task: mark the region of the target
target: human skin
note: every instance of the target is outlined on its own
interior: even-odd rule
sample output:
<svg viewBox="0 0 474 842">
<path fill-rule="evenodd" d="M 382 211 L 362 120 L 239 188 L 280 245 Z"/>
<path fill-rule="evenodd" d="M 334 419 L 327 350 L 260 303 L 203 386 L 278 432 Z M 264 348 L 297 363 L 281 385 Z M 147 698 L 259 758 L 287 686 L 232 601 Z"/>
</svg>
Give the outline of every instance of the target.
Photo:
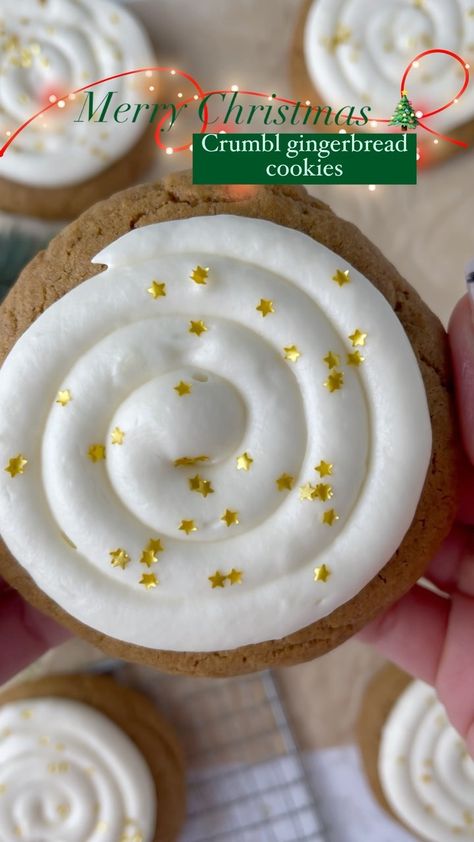
<svg viewBox="0 0 474 842">
<path fill-rule="evenodd" d="M 403 598 L 361 632 L 359 638 L 373 645 L 383 654 L 411 674 L 435 686 L 453 725 L 466 740 L 469 752 L 474 756 L 474 295 L 467 294 L 456 306 L 449 324 L 449 337 L 452 354 L 459 422 L 465 456 L 462 468 L 462 478 L 457 521 L 451 533 L 432 561 L 425 576 L 445 594 L 445 598 L 417 585 Z"/>
</svg>

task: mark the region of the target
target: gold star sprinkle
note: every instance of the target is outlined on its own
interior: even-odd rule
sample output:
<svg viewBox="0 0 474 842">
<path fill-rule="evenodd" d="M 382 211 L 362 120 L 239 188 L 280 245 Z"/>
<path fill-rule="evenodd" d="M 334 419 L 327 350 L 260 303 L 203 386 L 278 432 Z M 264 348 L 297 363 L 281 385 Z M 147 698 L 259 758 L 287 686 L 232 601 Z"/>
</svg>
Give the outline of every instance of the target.
<svg viewBox="0 0 474 842">
<path fill-rule="evenodd" d="M 68 804 L 64 803 L 57 806 L 57 811 L 58 815 L 62 818 L 66 818 L 70 813 L 70 807 Z"/>
<path fill-rule="evenodd" d="M 329 568 L 324 564 L 319 567 L 314 568 L 314 581 L 319 581 L 326 582 L 330 576 L 331 572 Z"/>
<path fill-rule="evenodd" d="M 365 344 L 368 334 L 364 332 L 357 328 L 354 333 L 348 337 L 354 347 L 359 346 L 365 346 Z"/>
<path fill-rule="evenodd" d="M 329 351 L 327 355 L 323 359 L 329 369 L 337 368 L 340 364 L 340 356 Z"/>
<path fill-rule="evenodd" d="M 210 493 L 214 493 L 214 489 L 213 489 L 210 481 L 202 479 L 198 473 L 195 477 L 189 479 L 189 485 L 191 490 L 201 494 L 206 498 Z"/>
<path fill-rule="evenodd" d="M 284 347 L 284 353 L 285 359 L 295 363 L 299 358 L 300 358 L 301 354 L 296 345 L 293 345 Z"/>
<path fill-rule="evenodd" d="M 350 283 L 350 270 L 342 270 L 338 269 L 334 275 L 332 276 L 332 280 L 337 283 L 341 288 L 346 284 Z"/>
<path fill-rule="evenodd" d="M 187 395 L 191 393 L 192 386 L 189 384 L 181 380 L 174 388 L 174 389 L 180 397 L 183 396 Z"/>
<path fill-rule="evenodd" d="M 337 514 L 334 509 L 329 509 L 323 513 L 322 518 L 322 523 L 331 526 L 337 521 L 339 520 L 339 516 Z"/>
<path fill-rule="evenodd" d="M 28 720 L 32 718 L 32 710 L 30 709 L 23 709 L 21 712 L 21 718 L 25 720 Z"/>
<path fill-rule="evenodd" d="M 198 531 L 193 519 L 189 520 L 182 520 L 179 527 L 179 530 L 184 531 L 188 536 L 192 532 Z"/>
<path fill-rule="evenodd" d="M 463 816 L 464 821 L 467 826 L 471 826 L 474 825 L 474 815 L 471 811 L 468 810 L 464 811 Z"/>
<path fill-rule="evenodd" d="M 201 456 L 189 457 L 183 457 L 179 458 L 174 461 L 174 467 L 182 467 L 193 466 L 197 464 L 197 463 L 209 461 L 209 457 L 205 455 L 199 455 Z"/>
<path fill-rule="evenodd" d="M 114 567 L 119 567 L 123 570 L 127 566 L 131 559 L 127 552 L 123 548 L 118 548 L 114 550 L 109 552 L 111 559 L 111 565 Z"/>
<path fill-rule="evenodd" d="M 16 476 L 24 473 L 24 469 L 28 462 L 28 461 L 20 452 L 17 456 L 10 458 L 8 464 L 4 470 L 9 473 L 12 478 Z"/>
<path fill-rule="evenodd" d="M 333 494 L 333 488 L 329 484 L 323 483 L 319 483 L 314 490 L 314 498 L 319 500 L 325 502 L 332 498 Z"/>
<path fill-rule="evenodd" d="M 243 572 L 233 568 L 227 575 L 226 577 L 229 581 L 231 585 L 238 584 L 242 583 Z"/>
<path fill-rule="evenodd" d="M 209 267 L 202 267 L 198 264 L 192 271 L 190 277 L 196 284 L 201 285 L 206 285 L 209 272 Z"/>
<path fill-rule="evenodd" d="M 140 559 L 140 563 L 145 564 L 149 568 L 158 561 L 156 555 L 152 549 L 145 549 L 142 553 Z"/>
<path fill-rule="evenodd" d="M 315 466 L 314 470 L 319 473 L 321 478 L 333 475 L 333 464 L 321 460 L 318 466 Z"/>
<path fill-rule="evenodd" d="M 151 297 L 156 300 L 160 297 L 166 296 L 166 284 L 162 282 L 161 283 L 153 280 L 150 286 L 147 290 Z"/>
<path fill-rule="evenodd" d="M 220 519 L 226 523 L 227 527 L 230 527 L 232 525 L 239 525 L 238 512 L 227 509 L 223 515 Z"/>
<path fill-rule="evenodd" d="M 299 488 L 299 499 L 303 501 L 304 500 L 310 500 L 310 501 L 314 499 L 314 494 L 315 488 L 309 482 Z"/>
<path fill-rule="evenodd" d="M 71 401 L 72 397 L 70 390 L 59 390 L 57 394 L 56 400 L 55 402 L 63 407 L 67 405 Z"/>
<path fill-rule="evenodd" d="M 279 491 L 287 490 L 291 490 L 293 486 L 294 482 L 294 477 L 288 474 L 284 473 L 276 480 L 277 487 Z"/>
<path fill-rule="evenodd" d="M 332 371 L 329 375 L 327 380 L 324 382 L 324 386 L 332 393 L 341 389 L 344 383 L 344 373 L 336 371 Z"/>
<path fill-rule="evenodd" d="M 421 781 L 424 783 L 431 783 L 433 779 L 431 775 L 429 774 L 424 774 L 420 776 Z"/>
<path fill-rule="evenodd" d="M 162 544 L 160 539 L 150 539 L 145 549 L 147 551 L 152 551 L 155 555 L 159 553 L 164 551 L 164 548 Z"/>
<path fill-rule="evenodd" d="M 273 302 L 271 300 L 267 300 L 262 298 L 259 304 L 255 309 L 261 313 L 263 318 L 270 314 L 275 313 Z"/>
<path fill-rule="evenodd" d="M 203 320 L 198 321 L 190 321 L 189 333 L 195 334 L 196 336 L 200 337 L 202 333 L 206 332 L 208 329 Z"/>
<path fill-rule="evenodd" d="M 120 429 L 119 427 L 115 427 L 111 434 L 111 443 L 114 445 L 122 445 L 124 441 L 125 436 L 125 432 Z"/>
<path fill-rule="evenodd" d="M 223 588 L 225 585 L 225 581 L 227 577 L 218 570 L 213 575 L 208 577 L 209 582 L 210 581 L 212 589 L 217 588 Z"/>
<path fill-rule="evenodd" d="M 249 471 L 250 468 L 254 460 L 250 456 L 246 450 L 244 453 L 237 457 L 236 461 L 237 465 L 237 470 Z"/>
<path fill-rule="evenodd" d="M 339 23 L 334 33 L 330 38 L 324 38 L 323 43 L 331 53 L 334 53 L 338 47 L 347 44 L 350 40 L 352 36 L 351 30 Z"/>
<path fill-rule="evenodd" d="M 357 349 L 353 352 L 347 354 L 347 365 L 352 366 L 358 367 L 364 362 L 365 358 Z"/>
<path fill-rule="evenodd" d="M 154 573 L 148 574 L 143 574 L 140 580 L 139 579 L 139 584 L 142 584 L 147 590 L 155 588 L 159 583 L 158 579 Z"/>
<path fill-rule="evenodd" d="M 91 461 L 95 463 L 104 460 L 106 457 L 106 450 L 104 444 L 92 444 L 88 450 L 88 456 Z"/>
</svg>

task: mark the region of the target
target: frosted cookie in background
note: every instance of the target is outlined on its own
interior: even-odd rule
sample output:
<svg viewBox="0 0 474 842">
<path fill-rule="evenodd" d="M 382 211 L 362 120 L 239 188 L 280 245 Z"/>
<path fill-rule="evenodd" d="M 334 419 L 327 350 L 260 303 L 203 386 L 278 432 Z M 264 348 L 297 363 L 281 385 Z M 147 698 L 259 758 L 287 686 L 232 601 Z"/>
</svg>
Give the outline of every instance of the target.
<svg viewBox="0 0 474 842">
<path fill-rule="evenodd" d="M 19 0 L 13 4 L 8 0 L 0 0 L 0 144 L 4 143 L 21 125 L 51 102 L 55 105 L 35 120 L 18 135 L 0 160 L 0 209 L 46 219 L 72 218 L 96 201 L 134 182 L 151 163 L 154 147 L 152 133 L 146 120 L 120 122 L 76 121 L 86 100 L 86 93 L 59 98 L 97 80 L 156 63 L 147 33 L 131 11 L 109 0 Z M 95 103 L 100 103 L 112 89 L 118 101 L 132 103 L 157 99 L 148 89 L 149 81 L 142 73 L 116 79 L 93 88 Z"/>
<path fill-rule="evenodd" d="M 419 680 L 414 680 L 393 665 L 389 665 L 377 674 L 368 687 L 361 706 L 357 729 L 364 768 L 373 792 L 381 806 L 425 842 L 445 842 L 474 839 L 474 761 L 468 753 L 465 743 L 448 721 L 445 709 L 432 687 Z"/>
<path fill-rule="evenodd" d="M 181 751 L 171 726 L 163 720 L 152 702 L 139 692 L 118 684 L 108 677 L 69 674 L 46 677 L 12 686 L 0 693 L 0 836 L 7 840 L 19 838 L 25 842 L 46 838 L 52 842 L 145 842 L 175 842 L 184 819 L 185 809 L 184 769 Z"/>
<path fill-rule="evenodd" d="M 474 67 L 474 8 L 471 0 L 355 0 L 306 0 L 295 31 L 291 56 L 291 69 L 294 98 L 314 104 L 330 105 L 336 113 L 343 106 L 355 106 L 359 115 L 361 106 L 371 106 L 369 122 L 358 130 L 386 132 L 387 124 L 371 125 L 374 119 L 391 119 L 400 100 L 400 85 L 405 69 L 416 55 L 428 49 L 450 49 Z M 419 116 L 454 100 L 464 81 L 464 68 L 451 57 L 435 55 L 421 59 L 418 67 L 411 70 L 406 83 L 409 98 Z M 468 143 L 474 139 L 474 88 L 471 83 L 460 99 L 445 111 L 426 120 L 427 125 L 435 131 Z M 459 147 L 418 129 L 418 142 L 422 165 L 432 164 L 458 151 Z M 338 131 L 338 126 L 325 127 L 322 116 L 313 131 Z"/>
<path fill-rule="evenodd" d="M 24 271 L 0 309 L 3 366 L 0 375 L 0 482 L 1 574 L 30 601 L 109 653 L 172 671 L 199 674 L 233 674 L 312 659 L 339 644 L 412 587 L 449 531 L 457 508 L 457 446 L 453 428 L 447 338 L 439 321 L 379 251 L 355 228 L 300 188 L 193 186 L 188 172 L 131 189 L 94 206 L 66 229 Z"/>
</svg>

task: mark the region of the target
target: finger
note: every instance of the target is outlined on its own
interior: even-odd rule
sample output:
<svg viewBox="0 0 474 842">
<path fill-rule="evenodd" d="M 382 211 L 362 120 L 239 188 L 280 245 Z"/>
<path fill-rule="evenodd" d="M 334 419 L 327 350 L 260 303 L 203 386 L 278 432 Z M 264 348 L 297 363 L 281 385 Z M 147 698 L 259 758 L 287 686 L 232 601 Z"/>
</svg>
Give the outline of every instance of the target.
<svg viewBox="0 0 474 842">
<path fill-rule="evenodd" d="M 54 622 L 23 601 L 17 592 L 12 591 L 1 596 L 0 601 L 0 639 L 2 643 L 0 658 L 0 684 L 5 681 L 36 659 L 53 646 L 57 645 L 69 637 L 69 633 Z"/>
<path fill-rule="evenodd" d="M 451 612 L 443 649 L 439 663 L 436 684 L 439 696 L 447 708 L 450 720 L 459 733 L 472 739 L 474 722 L 474 674 L 473 663 L 474 641 L 474 599 L 461 594 L 454 594 L 452 601 Z"/>
<path fill-rule="evenodd" d="M 474 464 L 474 324 L 471 307 L 471 297 L 467 294 L 457 305 L 451 317 L 449 328 L 449 337 L 452 354 L 457 401 L 464 447 L 472 464 Z"/>
<path fill-rule="evenodd" d="M 474 598 L 474 533 L 472 529 L 457 524 L 432 560 L 426 572 L 425 577 L 445 593 L 452 594 L 458 591 Z"/>
<path fill-rule="evenodd" d="M 451 602 L 416 585 L 409 593 L 361 632 L 358 638 L 374 645 L 382 654 L 411 674 L 431 684 L 435 683 L 447 628 Z"/>
</svg>

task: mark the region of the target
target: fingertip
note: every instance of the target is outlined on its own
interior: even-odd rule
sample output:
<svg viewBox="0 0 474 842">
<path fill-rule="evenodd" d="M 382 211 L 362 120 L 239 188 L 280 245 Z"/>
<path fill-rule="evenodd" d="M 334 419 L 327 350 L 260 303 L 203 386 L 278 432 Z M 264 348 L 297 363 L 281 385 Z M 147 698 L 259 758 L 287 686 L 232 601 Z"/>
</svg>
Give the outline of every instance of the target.
<svg viewBox="0 0 474 842">
<path fill-rule="evenodd" d="M 456 396 L 464 448 L 472 464 L 474 464 L 474 298 L 467 293 L 457 304 L 450 319 L 448 331 L 451 349 L 456 390 Z"/>
</svg>

